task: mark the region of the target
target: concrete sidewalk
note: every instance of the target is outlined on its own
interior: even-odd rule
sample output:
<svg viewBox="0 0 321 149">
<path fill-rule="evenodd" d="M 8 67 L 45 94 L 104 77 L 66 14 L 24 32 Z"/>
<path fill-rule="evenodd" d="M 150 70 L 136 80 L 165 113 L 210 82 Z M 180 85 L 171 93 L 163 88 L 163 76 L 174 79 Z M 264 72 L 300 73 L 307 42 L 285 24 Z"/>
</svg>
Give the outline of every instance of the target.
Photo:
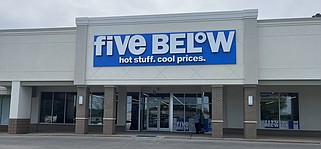
<svg viewBox="0 0 321 149">
<path fill-rule="evenodd" d="M 243 141 L 264 142 L 274 142 L 295 143 L 300 143 L 317 144 L 321 144 L 321 138 L 315 137 L 290 136 L 260 136 L 259 135 L 257 139 L 246 139 L 241 135 L 236 135 L 226 134 L 225 133 L 224 138 L 213 138 L 212 139 L 211 134 L 196 134 L 192 133 L 172 132 L 123 132 L 119 133 L 119 132 L 113 135 L 95 134 L 85 134 L 65 133 L 43 133 L 39 132 L 35 133 L 21 134 L 16 134 L 0 133 L 1 136 L 56 136 L 74 136 L 95 137 L 120 137 L 141 138 L 150 138 L 171 139 L 180 139 L 201 140 L 212 140 L 233 141 Z"/>
</svg>

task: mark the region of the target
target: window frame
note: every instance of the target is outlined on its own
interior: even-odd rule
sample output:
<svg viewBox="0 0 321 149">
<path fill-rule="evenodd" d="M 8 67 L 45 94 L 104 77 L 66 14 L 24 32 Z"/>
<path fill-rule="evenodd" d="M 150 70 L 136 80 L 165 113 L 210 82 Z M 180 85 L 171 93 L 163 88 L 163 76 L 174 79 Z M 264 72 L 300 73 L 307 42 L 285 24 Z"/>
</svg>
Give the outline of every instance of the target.
<svg viewBox="0 0 321 149">
<path fill-rule="evenodd" d="M 259 97 L 259 127 L 260 129 L 275 130 L 298 130 L 302 129 L 300 127 L 300 96 L 299 92 L 260 92 Z M 296 94 L 297 102 L 297 115 L 298 113 L 297 117 L 298 127 L 297 129 L 293 128 L 292 129 L 288 128 L 282 128 L 281 125 L 281 102 L 281 95 L 285 95 L 286 94 Z M 262 94 L 271 94 L 269 95 L 277 94 L 278 100 L 278 128 L 271 128 L 261 127 L 263 126 L 262 121 L 262 109 L 261 104 L 262 98 Z M 294 121 L 293 119 L 292 121 Z"/>
</svg>

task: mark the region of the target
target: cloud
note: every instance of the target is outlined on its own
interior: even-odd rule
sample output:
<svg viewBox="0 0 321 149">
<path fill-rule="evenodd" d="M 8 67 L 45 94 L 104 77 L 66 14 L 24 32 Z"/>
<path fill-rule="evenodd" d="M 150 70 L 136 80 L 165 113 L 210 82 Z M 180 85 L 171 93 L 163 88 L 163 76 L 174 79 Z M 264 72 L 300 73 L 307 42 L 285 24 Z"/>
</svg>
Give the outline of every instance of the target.
<svg viewBox="0 0 321 149">
<path fill-rule="evenodd" d="M 220 11 L 239 10 L 253 8 L 259 9 L 259 19 L 272 18 L 299 17 L 310 17 L 320 11 L 321 1 L 317 0 L 301 1 L 303 0 L 272 0 L 266 1 L 248 0 L 238 1 L 226 0 L 222 1 L 214 0 L 141 0 L 137 1 L 131 0 L 64 0 L 32 0 L 28 1 L 14 0 L 0 0 L 0 29 L 9 28 L 25 28 L 50 27 L 75 26 L 75 18 L 78 17 L 116 16 L 133 15 L 143 15 L 154 14 L 175 13 L 199 12 L 210 11 Z"/>
</svg>

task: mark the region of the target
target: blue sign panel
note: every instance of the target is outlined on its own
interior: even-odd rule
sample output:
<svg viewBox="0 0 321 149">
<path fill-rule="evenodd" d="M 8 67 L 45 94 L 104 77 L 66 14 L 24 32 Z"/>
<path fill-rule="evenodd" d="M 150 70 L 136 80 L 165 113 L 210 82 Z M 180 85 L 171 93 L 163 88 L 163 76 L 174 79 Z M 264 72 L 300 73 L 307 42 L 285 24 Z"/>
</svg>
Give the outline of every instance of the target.
<svg viewBox="0 0 321 149">
<path fill-rule="evenodd" d="M 176 125 L 176 131 L 189 131 L 189 119 L 186 118 L 184 122 L 184 118 L 177 118 Z"/>
<path fill-rule="evenodd" d="M 168 33 L 140 34 L 109 35 L 98 35 L 94 36 L 94 58 L 93 67 L 119 66 L 151 66 L 174 65 L 195 65 L 218 64 L 236 64 L 236 30 L 223 30 L 221 31 L 210 31 L 190 32 Z"/>
<path fill-rule="evenodd" d="M 265 128 L 279 128 L 279 121 L 277 120 L 263 120 L 264 129 Z"/>
</svg>

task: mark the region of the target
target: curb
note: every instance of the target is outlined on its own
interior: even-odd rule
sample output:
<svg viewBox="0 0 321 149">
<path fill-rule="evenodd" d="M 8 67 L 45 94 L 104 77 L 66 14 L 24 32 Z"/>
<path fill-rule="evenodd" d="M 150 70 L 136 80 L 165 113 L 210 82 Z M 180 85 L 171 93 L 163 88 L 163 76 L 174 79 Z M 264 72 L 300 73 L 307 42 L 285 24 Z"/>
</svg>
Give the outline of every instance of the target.
<svg viewBox="0 0 321 149">
<path fill-rule="evenodd" d="M 312 144 L 320 144 L 321 146 L 321 139 L 320 141 L 312 140 L 307 140 L 297 139 L 299 140 L 293 139 L 287 139 L 281 138 L 283 139 L 273 138 L 269 139 L 261 138 L 255 139 L 235 138 L 218 138 L 204 137 L 188 135 L 184 136 L 167 135 L 155 134 L 116 134 L 112 135 L 98 134 L 88 134 L 58 133 L 38 133 L 18 134 L 14 134 L 0 133 L 0 136 L 67 136 L 88 137 L 111 137 L 118 138 L 116 137 L 131 138 L 147 138 L 168 139 L 174 139 L 195 140 L 206 140 L 211 141 L 209 140 L 222 141 L 237 141 L 258 142 L 264 142 L 285 143 L 291 143 Z"/>
</svg>

